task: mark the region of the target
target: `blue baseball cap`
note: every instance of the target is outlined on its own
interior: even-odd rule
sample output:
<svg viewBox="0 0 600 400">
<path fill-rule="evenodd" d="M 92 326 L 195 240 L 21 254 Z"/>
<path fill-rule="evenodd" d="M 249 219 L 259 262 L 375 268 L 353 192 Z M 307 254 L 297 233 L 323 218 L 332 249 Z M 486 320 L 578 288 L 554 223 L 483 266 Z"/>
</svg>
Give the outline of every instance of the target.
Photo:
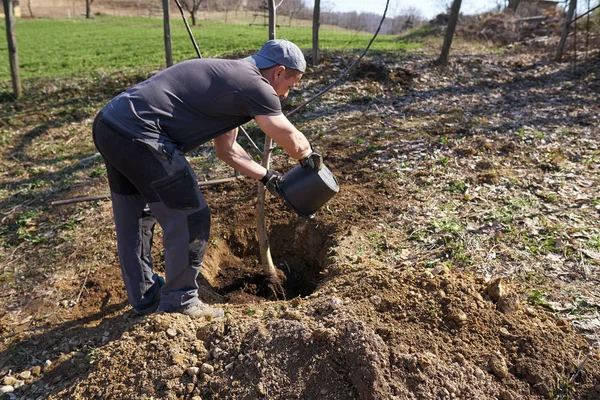
<svg viewBox="0 0 600 400">
<path fill-rule="evenodd" d="M 284 39 L 274 39 L 266 42 L 257 53 L 247 58 L 248 61 L 252 62 L 260 69 L 268 68 L 277 65 L 282 65 L 286 67 L 298 70 L 304 73 L 306 69 L 306 62 L 302 51 L 293 43 Z"/>
</svg>

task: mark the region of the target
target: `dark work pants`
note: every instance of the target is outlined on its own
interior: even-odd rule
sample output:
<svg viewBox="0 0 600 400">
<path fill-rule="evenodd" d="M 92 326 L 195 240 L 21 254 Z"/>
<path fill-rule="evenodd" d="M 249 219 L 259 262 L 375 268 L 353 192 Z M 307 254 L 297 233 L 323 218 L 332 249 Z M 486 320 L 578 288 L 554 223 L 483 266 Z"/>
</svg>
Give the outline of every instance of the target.
<svg viewBox="0 0 600 400">
<path fill-rule="evenodd" d="M 121 269 L 130 304 L 137 309 L 144 309 L 160 297 L 160 308 L 166 311 L 180 311 L 199 302 L 197 279 L 206 248 L 210 227 L 210 212 L 197 184 L 196 176 L 181 151 L 170 143 L 130 138 L 107 125 L 99 114 L 94 123 L 93 130 L 94 142 L 105 161 L 111 194 Z M 154 226 L 157 220 L 163 231 L 166 282 L 161 291 L 152 264 L 151 249 Z"/>
</svg>

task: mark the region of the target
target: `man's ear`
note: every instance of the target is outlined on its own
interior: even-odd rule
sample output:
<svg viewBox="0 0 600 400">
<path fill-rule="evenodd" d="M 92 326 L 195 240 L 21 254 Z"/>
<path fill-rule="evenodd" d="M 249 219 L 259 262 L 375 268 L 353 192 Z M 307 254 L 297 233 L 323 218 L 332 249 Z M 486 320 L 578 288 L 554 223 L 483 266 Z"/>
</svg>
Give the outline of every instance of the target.
<svg viewBox="0 0 600 400">
<path fill-rule="evenodd" d="M 285 66 L 279 65 L 275 70 L 275 76 L 276 78 L 280 78 L 285 76 L 286 67 Z"/>
</svg>

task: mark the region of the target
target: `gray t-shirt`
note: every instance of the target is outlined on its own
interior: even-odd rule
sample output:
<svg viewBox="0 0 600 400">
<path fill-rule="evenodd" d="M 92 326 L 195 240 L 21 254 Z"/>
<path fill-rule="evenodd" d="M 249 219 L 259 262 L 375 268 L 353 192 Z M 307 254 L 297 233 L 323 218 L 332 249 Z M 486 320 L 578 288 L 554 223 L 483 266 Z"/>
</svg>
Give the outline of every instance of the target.
<svg viewBox="0 0 600 400">
<path fill-rule="evenodd" d="M 195 59 L 179 63 L 162 71 L 111 100 L 102 110 L 104 121 L 117 130 L 134 138 L 173 142 L 185 152 L 189 151 L 218 136 L 247 122 L 257 115 L 277 115 L 282 114 L 280 100 L 273 88 L 255 65 L 245 60 L 203 59 Z"/>
</svg>

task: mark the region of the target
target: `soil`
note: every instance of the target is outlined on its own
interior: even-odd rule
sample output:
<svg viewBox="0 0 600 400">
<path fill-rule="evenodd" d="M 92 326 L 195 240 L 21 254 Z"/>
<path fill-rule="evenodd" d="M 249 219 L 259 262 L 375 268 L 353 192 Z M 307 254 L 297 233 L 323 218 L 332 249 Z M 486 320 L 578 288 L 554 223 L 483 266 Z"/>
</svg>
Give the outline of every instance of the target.
<svg viewBox="0 0 600 400">
<path fill-rule="evenodd" d="M 286 299 L 271 299 L 258 258 L 255 230 L 256 184 L 247 179 L 203 189 L 213 214 L 211 240 L 201 279 L 203 300 L 226 309 L 225 318 L 213 321 L 176 314 L 135 315 L 127 304 L 116 253 L 109 200 L 51 207 L 48 201 L 106 192 L 100 161 L 81 162 L 94 153 L 89 134 L 92 116 L 112 94 L 140 79 L 137 73 L 58 83 L 38 82 L 31 89 L 50 102 L 46 109 L 33 99 L 2 103 L 3 125 L 6 148 L 2 163 L 3 212 L 0 331 L 0 378 L 16 390 L 5 398 L 42 399 L 489 399 L 600 398 L 600 356 L 598 339 L 600 218 L 598 146 L 600 101 L 599 53 L 593 52 L 574 74 L 570 64 L 554 64 L 545 53 L 509 52 L 490 54 L 458 44 L 450 66 L 442 70 L 431 64 L 432 54 L 383 54 L 365 59 L 349 79 L 292 120 L 325 153 L 325 160 L 338 179 L 342 190 L 312 219 L 298 217 L 276 198 L 267 202 L 268 227 L 274 261 L 286 277 Z M 307 73 L 302 89 L 284 105 L 290 110 L 352 60 L 336 55 Z M 190 154 L 190 159 L 202 180 L 231 173 L 215 163 L 210 147 Z M 85 147 L 66 148 L 67 160 L 43 151 L 69 135 Z M 66 92 L 89 107 L 75 114 L 54 100 Z M 280 152 L 274 156 L 274 167 L 285 172 L 295 164 Z M 162 247 L 158 230 L 154 250 L 157 271 L 162 272 Z M 39 179 L 54 182 L 52 186 L 34 185 Z"/>
</svg>

